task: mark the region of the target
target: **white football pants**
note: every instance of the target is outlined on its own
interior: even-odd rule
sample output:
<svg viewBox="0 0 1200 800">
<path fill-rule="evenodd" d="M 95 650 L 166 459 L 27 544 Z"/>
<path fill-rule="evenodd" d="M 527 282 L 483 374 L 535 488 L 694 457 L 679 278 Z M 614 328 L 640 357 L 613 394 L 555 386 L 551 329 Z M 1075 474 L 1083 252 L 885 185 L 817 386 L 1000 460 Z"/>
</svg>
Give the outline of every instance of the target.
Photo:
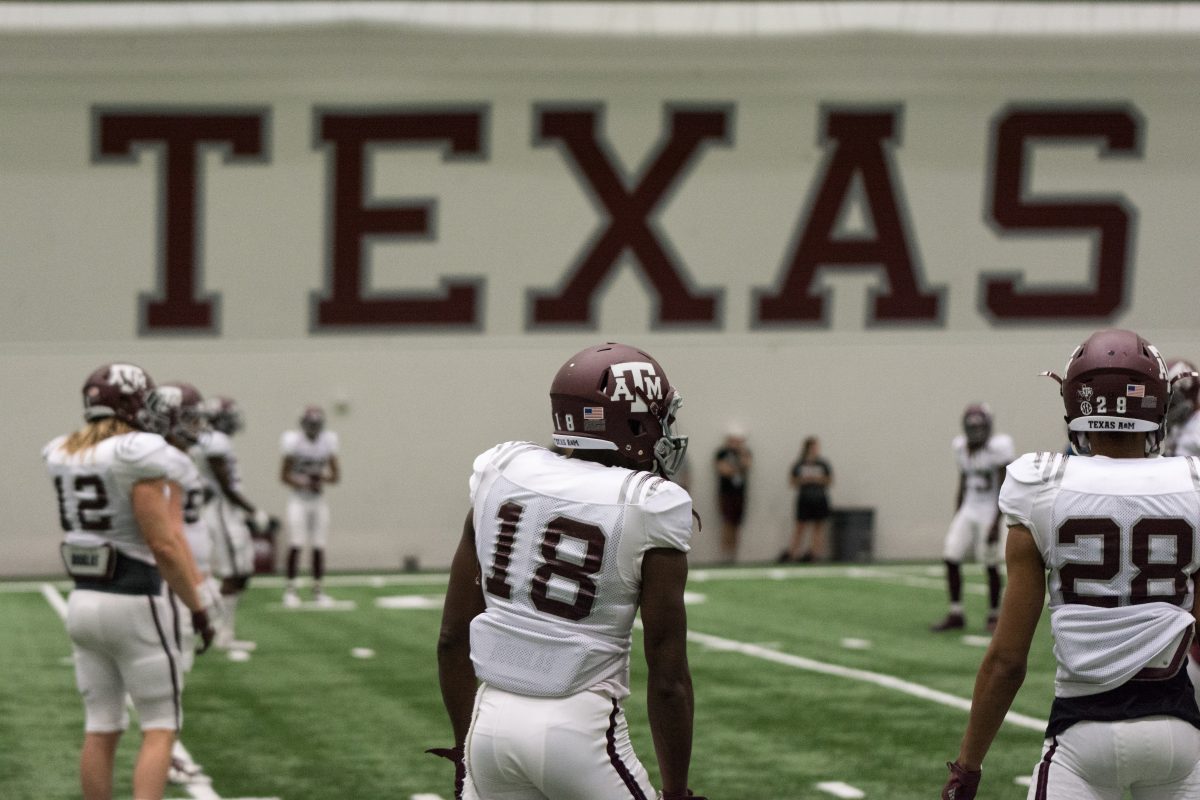
<svg viewBox="0 0 1200 800">
<path fill-rule="evenodd" d="M 77 684 L 85 705 L 85 729 L 89 732 L 111 733 L 125 730 L 129 720 L 125 702 L 126 693 L 132 698 L 142 729 L 179 729 L 182 723 L 180 656 L 174 640 L 171 603 L 162 595 L 130 595 L 75 589 L 68 598 L 67 629 L 72 642 Z"/>
<path fill-rule="evenodd" d="M 253 575 L 254 571 L 253 545 L 249 529 L 245 521 L 243 511 L 221 497 L 215 497 L 204 506 L 204 520 L 212 539 L 211 560 L 212 574 L 218 578 L 241 577 Z"/>
<path fill-rule="evenodd" d="M 1075 724 L 1044 746 L 1042 760 L 1035 769 L 1027 800 L 1121 800 L 1129 791 L 1134 800 L 1181 800 L 1200 797 L 1200 730 L 1177 718 L 1164 715 L 1114 722 L 1087 721 Z"/>
<path fill-rule="evenodd" d="M 482 684 L 477 694 L 474 713 L 465 748 L 467 775 L 463 797 L 467 800 L 653 800 L 658 797 L 642 764 L 633 751 L 623 710 L 615 699 L 589 691 L 562 698 L 542 698 L 517 695 Z"/>
<path fill-rule="evenodd" d="M 307 542 L 311 547 L 322 549 L 326 547 L 330 518 L 328 503 L 321 495 L 302 496 L 294 492 L 289 498 L 286 511 L 287 515 L 290 546 L 294 548 L 303 548 Z"/>
<path fill-rule="evenodd" d="M 945 540 L 943 560 L 959 563 L 966 561 L 969 555 L 974 554 L 976 560 L 988 566 L 997 566 L 1003 562 L 1004 544 L 1006 529 L 1001 529 L 998 543 L 987 544 L 987 538 L 999 510 L 994 509 L 990 512 L 975 510 L 965 505 L 958 510 L 953 518 Z"/>
</svg>

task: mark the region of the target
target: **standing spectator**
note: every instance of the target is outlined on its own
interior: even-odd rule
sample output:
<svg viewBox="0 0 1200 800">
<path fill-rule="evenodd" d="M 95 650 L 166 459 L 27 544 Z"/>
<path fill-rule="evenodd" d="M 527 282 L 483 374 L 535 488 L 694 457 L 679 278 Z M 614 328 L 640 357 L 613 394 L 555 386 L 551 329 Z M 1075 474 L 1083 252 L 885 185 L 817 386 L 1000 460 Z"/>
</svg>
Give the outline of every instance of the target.
<svg viewBox="0 0 1200 800">
<path fill-rule="evenodd" d="M 741 527 L 744 516 L 749 473 L 752 466 L 752 454 L 746 445 L 746 436 L 743 430 L 735 428 L 729 431 L 721 448 L 716 452 L 715 463 L 718 479 L 718 494 L 722 525 L 720 546 L 722 563 L 733 563 L 736 559 Z"/>
<path fill-rule="evenodd" d="M 779 562 L 811 562 L 822 558 L 824 554 L 824 534 L 830 511 L 827 490 L 832 483 L 832 471 L 829 463 L 820 457 L 820 444 L 817 437 L 811 436 L 804 440 L 801 452 L 791 471 L 791 485 L 797 492 L 794 532 L 789 546 L 779 558 Z M 801 551 L 805 538 L 806 527 L 811 531 L 807 546 Z"/>
<path fill-rule="evenodd" d="M 945 539 L 944 553 L 950 608 L 945 618 L 930 627 L 935 633 L 965 628 L 965 615 L 962 600 L 961 565 L 972 552 L 984 563 L 988 582 L 989 604 L 987 631 L 994 632 L 997 623 L 1002 593 L 1002 580 L 999 569 L 1003 557 L 1000 531 L 999 492 L 1004 480 L 1006 467 L 1014 459 L 1014 444 L 1009 434 L 993 433 L 993 415 L 986 404 L 979 403 L 967 406 L 962 419 L 963 433 L 953 439 L 952 446 L 959 469 L 959 483 L 956 500 L 956 511 Z"/>
<path fill-rule="evenodd" d="M 526 441 L 493 446 L 475 460 L 469 483 L 471 506 L 452 565 L 437 650 L 440 687 L 455 737 L 455 747 L 431 751 L 455 761 L 455 798 L 492 800 L 526 798 L 687 798 L 693 727 L 693 692 L 687 657 L 685 589 L 693 521 L 691 497 L 671 480 L 688 442 L 672 430 L 682 399 L 654 358 L 632 347 L 611 342 L 576 353 L 557 373 L 550 387 L 554 442 L 567 453 L 561 456 Z M 644 631 L 648 718 L 662 783 L 659 795 L 633 748 L 622 703 L 630 695 L 630 633 L 640 608 Z"/>
<path fill-rule="evenodd" d="M 287 562 L 287 584 L 283 599 L 285 607 L 298 607 L 300 603 L 295 584 L 301 550 L 307 541 L 311 552 L 313 575 L 313 601 L 326 606 L 332 601 L 323 592 L 324 556 L 329 526 L 329 507 L 323 495 L 323 486 L 336 484 L 340 478 L 337 455 L 338 439 L 336 432 L 325 430 L 325 412 L 317 406 L 308 406 L 299 421 L 300 430 L 290 430 L 283 434 L 281 445 L 282 452 L 281 481 L 292 489 L 287 508 L 290 547 Z"/>
<path fill-rule="evenodd" d="M 156 425 L 146 399 L 154 384 L 143 370 L 131 364 L 107 364 L 94 371 L 83 384 L 84 427 L 51 441 L 42 452 L 57 494 L 59 518 L 64 535 L 59 550 L 75 586 L 67 601 L 66 625 L 71 640 L 77 685 L 85 708 L 85 735 L 79 765 L 83 800 L 109 800 L 113 795 L 113 772 L 118 743 L 130 720 L 125 707 L 127 694 L 136 710 L 142 735 L 132 779 L 133 797 L 154 800 L 164 796 L 173 745 L 182 722 L 180 648 L 166 627 L 172 610 L 163 588 L 164 581 L 186 606 L 204 651 L 215 637 L 208 615 L 216 598 L 201 578 L 184 535 L 182 478 L 193 468 L 186 456 L 149 429 Z"/>
<path fill-rule="evenodd" d="M 997 629 L 978 671 L 966 731 L 941 796 L 945 800 L 971 800 L 977 796 L 984 759 L 1026 675 L 1028 655 L 1048 591 L 1057 672 L 1042 756 L 1032 776 L 1029 798 L 1200 798 L 1200 711 L 1183 665 L 1198 615 L 1195 584 L 1200 546 L 1200 479 L 1194 457 L 1151 458 L 1160 445 L 1168 391 L 1167 369 L 1155 348 L 1131 330 L 1106 330 L 1092 334 L 1072 355 L 1059 382 L 1071 441 L 1090 458 L 1041 452 L 1026 454 L 1010 465 L 998 499 L 1009 526 L 1006 555 L 1009 583 Z"/>
</svg>

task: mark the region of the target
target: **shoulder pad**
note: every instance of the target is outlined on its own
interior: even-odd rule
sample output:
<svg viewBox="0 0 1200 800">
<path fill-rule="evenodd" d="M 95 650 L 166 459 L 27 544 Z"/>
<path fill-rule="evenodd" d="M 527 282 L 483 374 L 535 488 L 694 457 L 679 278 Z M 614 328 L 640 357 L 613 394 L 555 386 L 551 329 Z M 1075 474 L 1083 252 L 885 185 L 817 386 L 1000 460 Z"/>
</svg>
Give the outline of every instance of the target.
<svg viewBox="0 0 1200 800">
<path fill-rule="evenodd" d="M 42 456 L 44 460 L 48 460 L 55 451 L 58 450 L 68 437 L 65 435 L 60 435 L 49 442 L 42 450 Z"/>
<path fill-rule="evenodd" d="M 1007 467 L 1006 479 L 1014 480 L 1023 483 L 1030 484 L 1043 483 L 1047 482 L 1063 469 L 1069 456 L 1055 452 L 1024 453 Z"/>
<path fill-rule="evenodd" d="M 216 456 L 223 457 L 232 454 L 232 447 L 230 437 L 221 431 L 209 430 L 201 439 L 199 443 L 202 451 L 207 456 Z"/>
</svg>

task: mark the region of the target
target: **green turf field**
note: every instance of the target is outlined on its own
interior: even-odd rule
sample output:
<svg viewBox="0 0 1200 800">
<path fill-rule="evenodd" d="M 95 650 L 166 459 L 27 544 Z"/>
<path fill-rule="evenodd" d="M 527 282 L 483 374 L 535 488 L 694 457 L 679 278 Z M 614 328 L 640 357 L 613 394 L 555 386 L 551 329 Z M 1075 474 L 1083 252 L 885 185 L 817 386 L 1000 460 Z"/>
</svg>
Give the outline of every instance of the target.
<svg viewBox="0 0 1200 800">
<path fill-rule="evenodd" d="M 696 692 L 696 728 L 691 784 L 713 800 L 861 797 L 898 800 L 936 797 L 945 775 L 944 762 L 955 756 L 967 713 L 952 703 L 969 697 L 984 644 L 984 596 L 977 569 L 967 568 L 968 635 L 927 633 L 927 626 L 946 612 L 939 568 L 927 565 L 693 570 L 689 588 L 690 658 Z M 258 641 L 251 659 L 238 663 L 215 651 L 200 657 L 186 690 L 184 743 L 212 779 L 211 787 L 171 790 L 174 797 L 306 800 L 452 797 L 450 765 L 421 751 L 451 742 L 438 691 L 434 650 L 445 576 L 408 575 L 387 577 L 341 576 L 328 581 L 330 595 L 356 603 L 354 611 L 283 610 L 277 580 L 258 579 L 239 610 L 239 637 Z M 76 762 L 82 731 L 82 708 L 74 687 L 69 643 L 59 617 L 36 583 L 0 583 L 0 797 L 51 799 L 78 797 Z M 984 796 L 995 800 L 1024 799 L 1027 789 L 1014 781 L 1030 774 L 1041 752 L 1036 720 L 1045 720 L 1053 691 L 1053 661 L 1047 623 L 1043 622 L 1033 647 L 1028 678 L 1013 707 L 1023 718 L 1004 725 L 985 766 Z M 645 669 L 635 632 L 632 697 L 625 701 L 635 746 L 653 777 L 657 775 L 644 706 Z M 129 733 L 119 755 L 117 797 L 126 796 L 137 732 Z M 380 608 L 376 600 L 403 596 L 414 607 Z"/>
</svg>

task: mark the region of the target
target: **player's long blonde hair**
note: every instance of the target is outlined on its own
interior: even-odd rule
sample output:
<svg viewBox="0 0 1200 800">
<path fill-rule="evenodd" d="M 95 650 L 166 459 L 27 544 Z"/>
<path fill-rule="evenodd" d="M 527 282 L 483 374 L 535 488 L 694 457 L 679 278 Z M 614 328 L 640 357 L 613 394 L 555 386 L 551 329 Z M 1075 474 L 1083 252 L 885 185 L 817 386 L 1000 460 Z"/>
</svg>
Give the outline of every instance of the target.
<svg viewBox="0 0 1200 800">
<path fill-rule="evenodd" d="M 81 428 L 70 434 L 60 447 L 64 451 L 70 455 L 94 447 L 102 441 L 113 436 L 134 432 L 135 428 L 117 417 L 111 416 L 88 422 Z"/>
</svg>

